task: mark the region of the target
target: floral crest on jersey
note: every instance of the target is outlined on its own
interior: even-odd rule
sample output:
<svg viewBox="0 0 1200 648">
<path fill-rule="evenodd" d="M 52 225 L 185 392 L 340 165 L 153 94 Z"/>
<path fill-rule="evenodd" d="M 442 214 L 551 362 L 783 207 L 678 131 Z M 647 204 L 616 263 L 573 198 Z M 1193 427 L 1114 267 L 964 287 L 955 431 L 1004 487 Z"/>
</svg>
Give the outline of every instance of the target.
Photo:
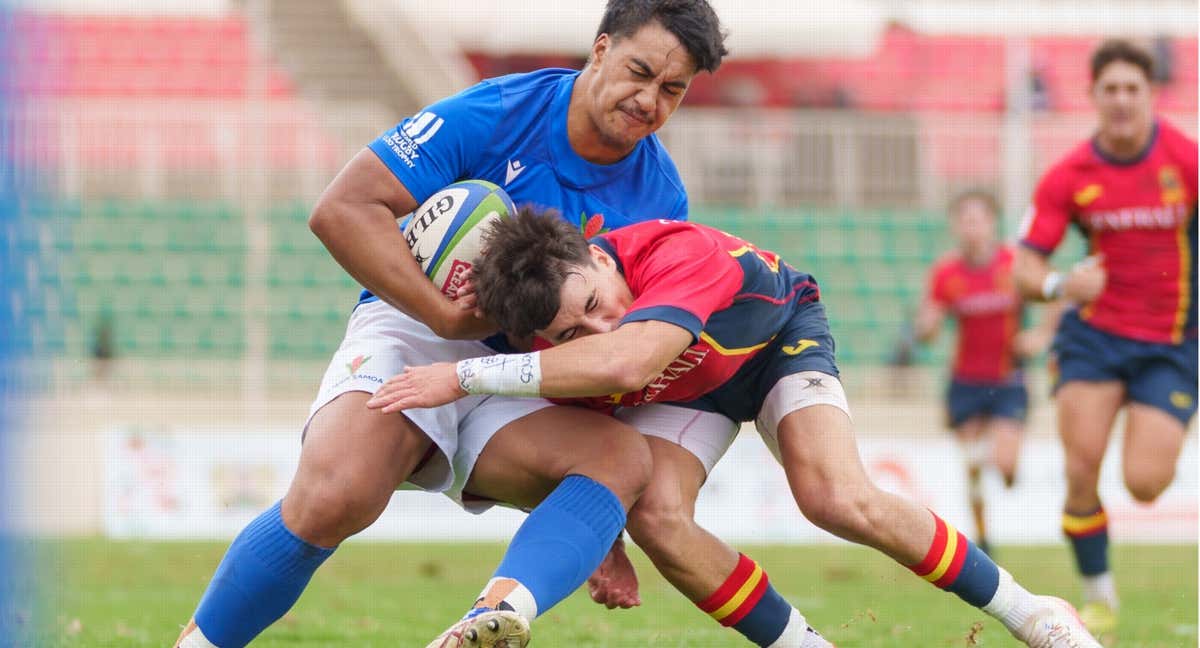
<svg viewBox="0 0 1200 648">
<path fill-rule="evenodd" d="M 1159 179 L 1161 194 L 1161 200 L 1164 205 L 1185 203 L 1186 198 L 1184 186 L 1177 168 L 1170 165 L 1162 167 L 1159 172 Z"/>
<path fill-rule="evenodd" d="M 1086 186 L 1075 193 L 1073 199 L 1077 206 L 1082 207 L 1086 207 L 1102 195 L 1103 189 L 1101 185 L 1093 183 Z"/>
<path fill-rule="evenodd" d="M 598 213 L 588 217 L 585 212 L 581 212 L 580 217 L 580 229 L 585 239 L 589 239 L 599 234 L 609 231 L 609 229 L 604 227 L 604 215 Z"/>
</svg>

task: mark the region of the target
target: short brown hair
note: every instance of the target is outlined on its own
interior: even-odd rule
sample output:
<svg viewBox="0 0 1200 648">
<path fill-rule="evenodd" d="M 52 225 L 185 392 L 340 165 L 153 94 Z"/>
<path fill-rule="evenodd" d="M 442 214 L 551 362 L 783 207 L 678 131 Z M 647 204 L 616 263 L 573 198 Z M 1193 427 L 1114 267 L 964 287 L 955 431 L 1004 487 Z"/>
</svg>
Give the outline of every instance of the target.
<svg viewBox="0 0 1200 648">
<path fill-rule="evenodd" d="M 588 243 L 580 231 L 552 210 L 541 212 L 530 207 L 522 207 L 514 217 L 495 220 L 484 233 L 483 252 L 474 262 L 473 273 L 479 308 L 496 322 L 502 330 L 516 336 L 525 337 L 549 326 L 556 316 L 561 305 L 561 289 L 566 277 L 573 268 L 588 265 L 591 261 Z"/>
<path fill-rule="evenodd" d="M 1141 69 L 1148 80 L 1154 80 L 1154 60 L 1150 53 L 1131 41 L 1124 39 L 1110 39 L 1102 42 L 1092 55 L 1090 64 L 1091 80 L 1094 84 L 1105 68 L 1110 64 L 1117 61 L 1122 61 L 1130 63 Z"/>
<path fill-rule="evenodd" d="M 973 188 L 961 192 L 955 195 L 950 202 L 948 208 L 949 215 L 956 216 L 966 203 L 973 201 L 977 201 L 984 205 L 995 219 L 1000 215 L 1000 205 L 997 199 L 993 193 L 983 189 Z"/>
</svg>

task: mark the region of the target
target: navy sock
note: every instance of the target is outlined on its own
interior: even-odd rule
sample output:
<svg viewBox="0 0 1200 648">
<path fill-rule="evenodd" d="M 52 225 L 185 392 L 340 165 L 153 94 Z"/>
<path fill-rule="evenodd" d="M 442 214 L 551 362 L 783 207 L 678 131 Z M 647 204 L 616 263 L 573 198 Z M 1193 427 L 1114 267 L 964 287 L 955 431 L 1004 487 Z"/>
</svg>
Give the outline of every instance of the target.
<svg viewBox="0 0 1200 648">
<path fill-rule="evenodd" d="M 570 475 L 537 507 L 531 512 L 514 537 L 494 577 L 515 579 L 532 593 L 540 615 L 569 595 L 586 581 L 607 554 L 626 521 L 624 507 L 614 493 L 605 486 L 585 476 Z"/>
<path fill-rule="evenodd" d="M 195 613 L 196 623 L 209 641 L 221 648 L 241 648 L 290 609 L 306 586 L 317 568 L 333 553 L 334 549 L 317 547 L 302 540 L 285 527 L 280 512 L 280 503 L 276 503 L 247 526 L 232 543 L 211 581 Z"/>
<path fill-rule="evenodd" d="M 1081 514 L 1064 511 L 1062 521 L 1064 533 L 1068 538 L 1075 556 L 1079 572 L 1085 576 L 1094 576 L 1108 572 L 1108 553 L 1109 539 L 1107 517 L 1104 508 L 1100 507 L 1093 511 Z"/>
</svg>

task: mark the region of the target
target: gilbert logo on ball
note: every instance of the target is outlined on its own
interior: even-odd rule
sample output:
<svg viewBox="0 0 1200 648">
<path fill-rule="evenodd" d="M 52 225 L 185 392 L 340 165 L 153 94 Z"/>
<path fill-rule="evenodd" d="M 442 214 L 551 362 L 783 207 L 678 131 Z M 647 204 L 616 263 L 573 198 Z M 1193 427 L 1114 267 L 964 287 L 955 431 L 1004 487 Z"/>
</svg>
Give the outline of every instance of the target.
<svg viewBox="0 0 1200 648">
<path fill-rule="evenodd" d="M 488 223 L 497 218 L 511 217 L 516 211 L 513 201 L 498 185 L 482 180 L 465 180 L 450 185 L 430 196 L 409 218 L 404 228 L 405 238 L 422 270 L 446 296 L 452 297 L 461 285 L 482 247 L 482 235 Z"/>
</svg>

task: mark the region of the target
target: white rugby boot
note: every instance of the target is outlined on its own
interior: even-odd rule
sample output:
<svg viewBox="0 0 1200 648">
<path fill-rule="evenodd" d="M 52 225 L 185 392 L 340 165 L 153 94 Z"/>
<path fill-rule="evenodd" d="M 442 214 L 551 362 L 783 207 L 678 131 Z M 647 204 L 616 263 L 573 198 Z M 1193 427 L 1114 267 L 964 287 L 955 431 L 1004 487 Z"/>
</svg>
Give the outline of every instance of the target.
<svg viewBox="0 0 1200 648">
<path fill-rule="evenodd" d="M 525 648 L 530 640 L 530 627 L 523 617 L 514 612 L 506 610 L 491 610 L 459 621 L 432 641 L 426 648 Z"/>
<path fill-rule="evenodd" d="M 1081 621 L 1073 606 L 1064 600 L 1055 597 L 1041 596 L 1041 601 L 1045 604 L 1043 608 L 1029 618 L 1022 627 L 1013 633 L 1015 637 L 1023 641 L 1031 648 L 1103 648 L 1101 644 L 1090 634 Z"/>
</svg>

